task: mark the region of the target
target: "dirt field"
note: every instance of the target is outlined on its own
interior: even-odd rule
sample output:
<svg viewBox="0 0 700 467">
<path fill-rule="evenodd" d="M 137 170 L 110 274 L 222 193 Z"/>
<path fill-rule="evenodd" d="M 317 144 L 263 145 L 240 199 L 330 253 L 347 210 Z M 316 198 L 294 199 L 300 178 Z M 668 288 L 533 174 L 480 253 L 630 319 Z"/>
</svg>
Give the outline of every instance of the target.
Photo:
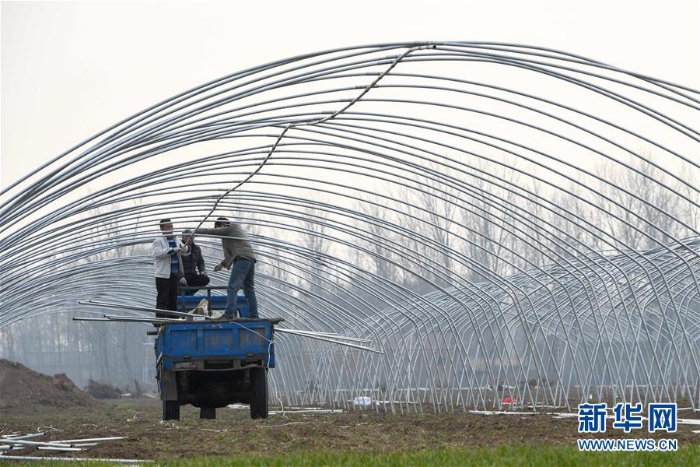
<svg viewBox="0 0 700 467">
<path fill-rule="evenodd" d="M 17 411 L 0 415 L 0 434 L 46 431 L 45 440 L 122 436 L 124 440 L 104 442 L 81 453 L 81 457 L 129 458 L 163 460 L 185 457 L 213 455 L 233 455 L 243 452 L 271 454 L 302 450 L 330 449 L 334 450 L 407 451 L 452 446 L 476 447 L 523 443 L 531 445 L 575 445 L 577 437 L 577 418 L 558 419 L 546 414 L 499 415 L 457 414 L 396 415 L 361 411 L 338 414 L 303 414 L 290 412 L 275 414 L 264 420 L 251 420 L 247 409 L 218 409 L 216 420 L 200 420 L 198 410 L 190 406 L 183 407 L 180 422 L 162 422 L 160 401 L 152 399 L 133 401 L 121 400 L 105 402 L 100 406 Z M 697 426 L 681 425 L 673 438 L 678 439 L 680 446 L 700 442 L 699 435 L 691 432 Z M 35 450 L 14 451 L 13 455 L 43 455 Z M 622 437 L 619 430 L 607 430 L 608 437 Z M 648 433 L 640 431 L 634 437 L 646 437 Z"/>
<path fill-rule="evenodd" d="M 82 457 L 96 457 L 163 460 L 212 455 L 234 455 L 244 452 L 271 454 L 324 449 L 384 452 L 421 450 L 443 447 L 487 447 L 502 444 L 527 444 L 533 446 L 565 445 L 574 447 L 579 436 L 577 432 L 577 418 L 555 418 L 552 414 L 524 412 L 514 415 L 487 415 L 470 413 L 424 414 L 392 414 L 361 410 L 334 414 L 282 412 L 272 413 L 266 420 L 250 420 L 248 407 L 240 409 L 225 408 L 217 410 L 217 420 L 199 419 L 199 410 L 191 406 L 181 407 L 181 421 L 161 421 L 161 401 L 152 398 L 97 401 L 75 387 L 67 378 L 39 375 L 19 365 L 0 360 L 0 434 L 47 432 L 42 441 L 67 439 L 123 436 L 123 440 L 103 442 L 75 455 Z M 626 436 L 622 430 L 609 429 L 599 437 L 677 438 L 680 446 L 700 443 L 700 435 L 692 432 L 700 426 L 679 424 L 677 434 L 664 433 L 649 435 L 644 428 Z M 12 455 L 72 456 L 24 448 Z M 688 410 L 678 412 L 678 418 L 699 418 Z"/>
</svg>

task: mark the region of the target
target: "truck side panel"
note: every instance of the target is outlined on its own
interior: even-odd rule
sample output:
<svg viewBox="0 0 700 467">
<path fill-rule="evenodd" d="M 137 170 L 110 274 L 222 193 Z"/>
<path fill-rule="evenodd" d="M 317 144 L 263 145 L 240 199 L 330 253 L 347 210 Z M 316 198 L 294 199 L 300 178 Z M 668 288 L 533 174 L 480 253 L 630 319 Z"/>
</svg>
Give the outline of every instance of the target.
<svg viewBox="0 0 700 467">
<path fill-rule="evenodd" d="M 211 360 L 222 359 L 245 360 L 258 359 L 262 360 L 265 366 L 274 367 L 274 343 L 272 342 L 273 324 L 265 319 L 259 321 L 182 323 L 164 325 L 156 341 L 156 356 L 162 363 L 164 370 L 174 369 L 174 362 L 191 362 L 201 360 Z"/>
</svg>

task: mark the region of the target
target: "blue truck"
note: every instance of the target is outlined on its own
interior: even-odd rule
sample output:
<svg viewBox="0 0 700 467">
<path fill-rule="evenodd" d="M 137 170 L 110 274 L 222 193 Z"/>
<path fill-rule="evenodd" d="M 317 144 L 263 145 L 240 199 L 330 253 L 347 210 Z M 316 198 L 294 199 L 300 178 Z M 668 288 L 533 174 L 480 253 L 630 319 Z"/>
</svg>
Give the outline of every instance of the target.
<svg viewBox="0 0 700 467">
<path fill-rule="evenodd" d="M 224 321 L 201 320 L 182 323 L 167 323 L 160 326 L 157 332 L 155 348 L 158 385 L 163 407 L 163 420 L 180 420 L 180 406 L 188 404 L 200 408 L 200 418 L 216 419 L 216 409 L 235 403 L 250 404 L 250 418 L 268 418 L 268 394 L 267 371 L 275 366 L 274 327 L 282 319 L 240 318 Z M 179 296 L 177 301 L 183 310 L 200 301 L 202 296 Z M 210 309 L 222 309 L 225 303 L 226 296 L 210 296 L 209 301 Z M 239 309 L 242 315 L 247 315 L 245 298 L 239 295 Z"/>
</svg>

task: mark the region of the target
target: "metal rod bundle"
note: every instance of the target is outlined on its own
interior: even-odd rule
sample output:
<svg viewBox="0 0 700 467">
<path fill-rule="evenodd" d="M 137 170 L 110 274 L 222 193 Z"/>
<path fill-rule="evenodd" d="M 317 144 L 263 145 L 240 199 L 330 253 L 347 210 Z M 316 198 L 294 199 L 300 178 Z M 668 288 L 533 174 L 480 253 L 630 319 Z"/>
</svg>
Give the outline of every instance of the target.
<svg viewBox="0 0 700 467">
<path fill-rule="evenodd" d="M 74 317 L 73 321 L 97 321 L 136 322 L 157 324 L 178 323 L 190 322 L 198 318 L 202 321 L 214 321 L 212 317 L 195 315 L 189 313 L 166 310 L 154 309 L 143 307 L 101 302 L 88 301 L 86 302 L 78 302 L 83 305 L 89 305 L 109 308 L 113 308 L 151 313 L 162 313 L 178 317 L 180 318 L 163 318 L 161 317 L 151 318 L 132 316 L 127 316 L 109 315 L 105 314 L 103 318 L 87 317 Z M 331 333 L 317 332 L 284 328 L 275 328 L 275 332 L 287 333 L 307 338 L 314 339 L 377 353 L 384 353 L 373 348 L 357 344 L 359 342 L 366 343 L 370 343 L 372 340 L 342 336 L 336 333 Z"/>
<path fill-rule="evenodd" d="M 51 461 L 100 461 L 118 463 L 128 463 L 132 464 L 147 463 L 152 462 L 148 460 L 130 459 L 107 459 L 97 458 L 91 459 L 87 458 L 30 456 L 24 455 L 20 456 L 8 455 L 4 452 L 15 450 L 33 448 L 40 451 L 73 452 L 80 452 L 85 449 L 82 448 L 95 446 L 100 442 L 126 439 L 123 437 L 108 437 L 77 439 L 59 440 L 54 440 L 43 442 L 29 440 L 45 436 L 45 432 L 38 432 L 25 435 L 3 435 L 0 439 L 0 461 L 5 460 L 28 460 Z"/>
</svg>

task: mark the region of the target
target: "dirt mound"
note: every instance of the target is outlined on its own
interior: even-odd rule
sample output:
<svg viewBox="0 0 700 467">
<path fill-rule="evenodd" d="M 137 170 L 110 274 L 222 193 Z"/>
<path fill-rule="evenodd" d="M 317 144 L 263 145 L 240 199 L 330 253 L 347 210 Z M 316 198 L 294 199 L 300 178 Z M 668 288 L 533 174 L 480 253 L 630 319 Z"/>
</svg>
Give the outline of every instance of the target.
<svg viewBox="0 0 700 467">
<path fill-rule="evenodd" d="M 119 388 L 108 384 L 96 381 L 89 379 L 85 390 L 88 394 L 97 399 L 114 399 L 121 398 L 123 393 Z"/>
<path fill-rule="evenodd" d="M 25 411 L 47 407 L 57 407 L 94 406 L 102 404 L 81 390 L 64 374 L 58 374 L 52 377 L 38 373 L 18 363 L 0 359 L 0 412 Z"/>
</svg>

